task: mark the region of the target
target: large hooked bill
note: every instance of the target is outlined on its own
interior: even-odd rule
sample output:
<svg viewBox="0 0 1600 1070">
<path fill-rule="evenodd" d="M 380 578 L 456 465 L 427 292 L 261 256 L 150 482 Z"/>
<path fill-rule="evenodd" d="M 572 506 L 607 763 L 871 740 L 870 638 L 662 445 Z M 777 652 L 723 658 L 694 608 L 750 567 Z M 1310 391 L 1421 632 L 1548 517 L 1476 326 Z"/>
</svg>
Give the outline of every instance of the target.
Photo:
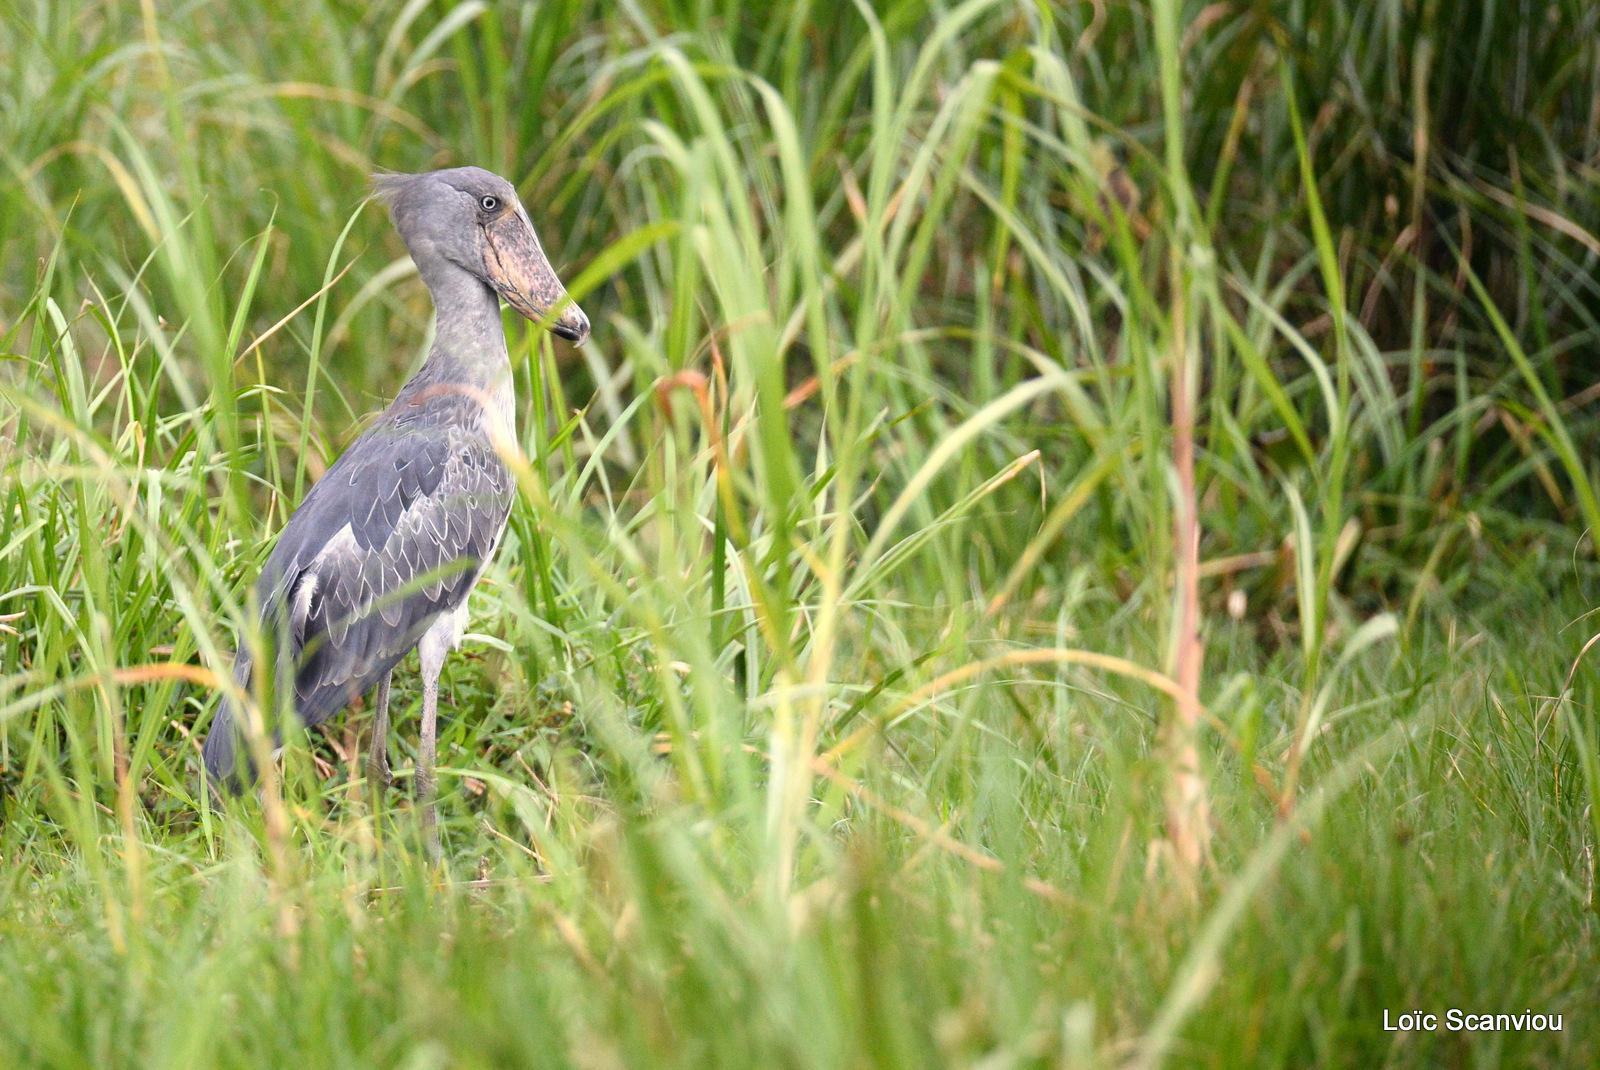
<svg viewBox="0 0 1600 1070">
<path fill-rule="evenodd" d="M 512 307 L 530 320 L 545 323 L 553 332 L 570 341 L 581 344 L 590 334 L 590 321 L 576 303 L 572 301 L 548 260 L 525 211 L 519 206 L 484 225 L 487 242 L 486 273 L 491 284 Z"/>
</svg>

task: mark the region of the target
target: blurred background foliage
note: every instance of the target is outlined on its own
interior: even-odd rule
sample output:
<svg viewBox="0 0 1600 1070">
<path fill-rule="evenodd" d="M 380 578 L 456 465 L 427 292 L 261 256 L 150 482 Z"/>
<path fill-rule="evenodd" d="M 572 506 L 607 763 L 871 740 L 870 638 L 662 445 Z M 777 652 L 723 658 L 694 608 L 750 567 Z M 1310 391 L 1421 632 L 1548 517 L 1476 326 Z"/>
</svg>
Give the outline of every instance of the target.
<svg viewBox="0 0 1600 1070">
<path fill-rule="evenodd" d="M 682 215 L 654 125 L 694 138 L 698 122 L 658 56 L 679 48 L 711 86 L 737 153 L 768 257 L 782 256 L 782 214 L 751 76 L 777 88 L 792 112 L 817 213 L 819 248 L 838 257 L 858 230 L 851 197 L 874 168 L 870 37 L 859 13 L 785 4 L 759 18 L 737 6 L 569 4 L 264 7 L 244 26 L 218 6 L 13 5 L 6 21 L 3 132 L 8 180 L 0 208 L 0 304 L 14 323 L 59 242 L 62 307 L 92 295 L 79 270 L 140 279 L 164 320 L 189 325 L 173 351 L 202 370 L 227 333 L 225 304 L 252 271 L 252 243 L 267 231 L 266 262 L 245 334 L 264 330 L 324 285 L 332 248 L 374 168 L 418 169 L 472 162 L 514 177 L 557 260 L 571 274 L 627 236 Z M 1384 506 L 1396 496 L 1494 520 L 1577 519 L 1571 496 L 1543 476 L 1527 387 L 1471 292 L 1463 267 L 1477 272 L 1580 441 L 1593 425 L 1595 205 L 1594 161 L 1600 148 L 1591 6 L 1574 3 L 1210 4 L 1188 13 L 1183 40 L 1186 167 L 1224 269 L 1268 288 L 1288 321 L 1322 347 L 1329 329 L 1288 115 L 1291 69 L 1350 313 L 1384 365 L 1402 409 L 1386 447 L 1456 446 L 1428 487 L 1406 482 L 1423 462 L 1370 461 L 1365 528 L 1403 527 L 1389 544 L 1419 566 L 1431 548 L 1413 510 Z M 997 86 L 916 283 L 912 319 L 920 326 L 970 325 L 991 315 L 1008 337 L 1074 366 L 1059 310 L 1029 295 L 1033 268 L 967 181 L 989 188 L 1030 232 L 1079 256 L 1109 253 L 1073 169 L 1093 168 L 1127 205 L 1142 258 L 1158 261 L 1169 196 L 1162 188 L 1160 105 L 1151 12 L 1139 6 L 1073 4 L 990 11 L 968 22 L 934 61 L 925 99 L 911 100 L 909 139 L 924 133 L 941 93 L 979 57 L 1002 64 Z M 328 377 L 315 406 L 335 451 L 352 414 L 373 409 L 415 365 L 429 308 L 380 212 L 368 209 L 351 225 L 319 360 Z M 642 344 L 598 359 L 562 354 L 560 372 L 576 404 L 606 375 L 618 400 L 688 362 L 716 315 L 649 300 L 682 266 L 661 243 L 596 284 L 588 303 Z M 1071 64 L 1093 159 L 1033 150 L 1053 103 L 1028 53 L 1046 39 Z M 979 401 L 1022 374 L 1019 358 L 974 361 L 968 345 L 919 344 L 948 389 Z M 304 315 L 260 351 L 265 383 L 303 382 L 313 327 Z M 907 68 L 932 14 L 918 3 L 884 7 L 881 22 Z M 1287 383 L 1306 380 L 1292 346 L 1264 353 Z M 1250 464 L 1213 430 L 1210 444 L 1232 464 Z M 167 227 L 182 228 L 184 250 L 156 249 Z M 1243 429 L 1271 452 L 1271 421 Z M 978 282 L 987 280 L 995 301 L 979 310 Z M 802 380 L 804 339 L 788 374 Z"/>
</svg>

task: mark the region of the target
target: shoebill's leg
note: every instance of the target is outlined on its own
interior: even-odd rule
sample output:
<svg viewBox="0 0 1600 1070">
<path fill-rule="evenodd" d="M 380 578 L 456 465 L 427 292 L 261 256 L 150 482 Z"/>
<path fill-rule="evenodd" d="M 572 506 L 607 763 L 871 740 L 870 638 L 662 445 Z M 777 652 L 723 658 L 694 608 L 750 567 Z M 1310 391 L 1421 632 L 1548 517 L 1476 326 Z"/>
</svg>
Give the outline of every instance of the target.
<svg viewBox="0 0 1600 1070">
<path fill-rule="evenodd" d="M 387 741 L 389 726 L 389 710 L 392 676 L 392 671 L 385 675 L 377 686 L 374 697 L 375 713 L 369 752 L 366 765 L 367 778 L 375 799 L 381 798 L 382 792 L 392 786 L 393 780 L 388 758 Z"/>
<path fill-rule="evenodd" d="M 418 645 L 423 680 L 424 696 L 416 773 L 416 786 L 425 848 L 430 862 L 436 865 L 441 860 L 435 801 L 436 789 L 435 769 L 436 764 L 437 714 L 439 679 L 447 653 L 456 645 L 461 629 L 458 614 L 448 611 L 426 632 Z"/>
<path fill-rule="evenodd" d="M 440 847 L 437 825 L 435 776 L 438 686 L 438 668 L 431 673 L 424 673 L 424 698 L 416 774 L 417 794 L 421 812 L 421 821 L 425 847 L 430 863 L 437 864 L 440 858 Z"/>
</svg>

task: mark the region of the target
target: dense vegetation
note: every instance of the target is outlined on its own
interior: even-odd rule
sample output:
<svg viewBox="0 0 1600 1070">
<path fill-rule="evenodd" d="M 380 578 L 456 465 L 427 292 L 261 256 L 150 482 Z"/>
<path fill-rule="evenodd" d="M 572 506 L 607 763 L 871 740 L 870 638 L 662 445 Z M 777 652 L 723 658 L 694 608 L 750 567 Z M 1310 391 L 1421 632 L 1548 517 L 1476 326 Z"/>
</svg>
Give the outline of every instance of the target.
<svg viewBox="0 0 1600 1070">
<path fill-rule="evenodd" d="M 1582 0 L 1339 0 L 1279 3 L 737 0 L 176 4 L 6 0 L 0 12 L 0 1055 L 3 1066 L 1563 1066 L 1600 1058 L 1594 890 L 1600 785 L 1592 635 L 1600 522 L 1600 9 Z M 248 616 L 247 587 L 293 504 L 427 352 L 432 307 L 379 208 L 364 200 L 367 174 L 462 163 L 510 176 L 595 333 L 576 350 L 508 314 L 521 402 L 520 501 L 446 681 L 441 743 L 446 865 L 426 866 L 403 790 L 379 804 L 361 781 L 364 710 L 292 741 L 265 796 L 215 807 L 200 786 L 198 748 Z M 1386 1033 L 1384 1011 L 1562 1013 L 1561 1033 Z M 401 671 L 395 744 L 408 782 L 419 689 Z"/>
</svg>

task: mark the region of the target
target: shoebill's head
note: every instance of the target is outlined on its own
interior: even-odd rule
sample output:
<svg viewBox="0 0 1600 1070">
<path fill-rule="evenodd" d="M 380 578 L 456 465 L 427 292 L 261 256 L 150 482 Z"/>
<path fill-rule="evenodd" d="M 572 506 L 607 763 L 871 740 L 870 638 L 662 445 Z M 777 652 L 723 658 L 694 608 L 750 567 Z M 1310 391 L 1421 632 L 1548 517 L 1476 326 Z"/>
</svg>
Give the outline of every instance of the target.
<svg viewBox="0 0 1600 1070">
<path fill-rule="evenodd" d="M 590 324 L 582 310 L 572 301 L 548 261 L 528 215 L 510 182 L 478 167 L 462 167 L 416 174 L 384 173 L 372 176 L 377 195 L 388 203 L 391 221 L 404 241 L 424 282 L 432 289 L 446 275 L 459 268 L 495 290 L 511 306 L 530 320 L 544 323 L 555 333 L 578 344 L 589 336 Z"/>
</svg>

